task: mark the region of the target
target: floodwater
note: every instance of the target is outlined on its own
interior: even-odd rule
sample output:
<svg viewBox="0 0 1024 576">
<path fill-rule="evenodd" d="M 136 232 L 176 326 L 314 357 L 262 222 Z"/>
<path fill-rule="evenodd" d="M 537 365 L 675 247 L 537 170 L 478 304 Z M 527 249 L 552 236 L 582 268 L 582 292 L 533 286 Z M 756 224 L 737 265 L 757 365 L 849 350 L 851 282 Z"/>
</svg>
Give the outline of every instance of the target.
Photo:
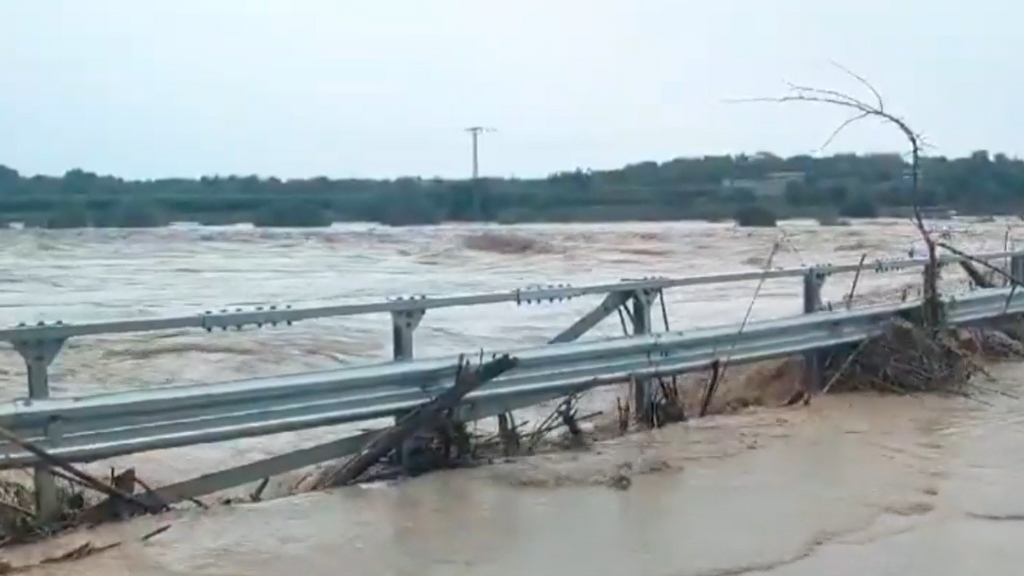
<svg viewBox="0 0 1024 576">
<path fill-rule="evenodd" d="M 1024 415 L 1018 395 L 1024 392 L 1024 370 L 1010 362 L 992 367 L 992 392 L 974 400 L 834 396 L 800 407 L 712 417 L 604 443 L 586 451 L 549 455 L 484 468 L 437 473 L 399 484 L 349 488 L 202 511 L 186 510 L 68 536 L 44 545 L 7 551 L 2 556 L 18 566 L 89 542 L 99 545 L 124 540 L 122 546 L 79 561 L 32 569 L 33 574 L 278 576 L 285 573 L 319 575 L 509 576 L 559 574 L 660 576 L 758 574 L 797 576 L 1018 574 L 1024 561 Z M 269 304 L 305 305 L 372 300 L 388 296 L 505 290 L 534 284 L 595 282 L 649 276 L 675 276 L 776 266 L 857 261 L 862 256 L 906 256 L 915 241 L 910 224 L 894 221 L 839 227 L 790 222 L 778 230 L 738 230 L 728 225 L 690 223 L 492 227 L 466 226 L 397 229 L 363 226 L 316 231 L 174 228 L 161 230 L 64 232 L 0 231 L 0 325 L 24 321 L 137 317 Z M 305 322 L 294 326 L 240 332 L 143 334 L 71 340 L 52 369 L 55 396 L 312 370 L 390 354 L 389 320 L 381 316 Z M 583 299 L 563 303 L 429 311 L 417 333 L 417 356 L 540 344 L 597 302 Z M 319 442 L 353 430 L 350 426 L 131 456 L 92 467 L 133 465 L 150 485 L 167 482 Z M 757 284 L 739 283 L 670 291 L 665 315 L 672 330 L 742 320 Z M 800 312 L 800 280 L 779 280 L 761 286 L 752 317 L 765 318 Z M 1003 250 L 1008 224 L 949 221 L 953 241 L 969 250 Z M 870 300 L 894 299 L 920 276 L 914 271 L 864 274 L 857 291 Z M 25 395 L 24 370 L 18 357 L 6 349 L 0 351 L 0 389 L 8 398 Z M 831 277 L 824 296 L 835 302 L 850 288 L 852 277 Z M 629 490 L 612 490 L 602 480 L 628 467 L 634 475 Z M 952 268 L 944 282 L 949 293 L 967 288 Z M 615 317 L 590 337 L 622 333 Z M 144 543 L 138 537 L 167 523 L 171 529 Z M 609 403 L 615 392 L 592 394 L 593 405 Z M 280 494 L 294 478 L 274 482 Z"/>
</svg>

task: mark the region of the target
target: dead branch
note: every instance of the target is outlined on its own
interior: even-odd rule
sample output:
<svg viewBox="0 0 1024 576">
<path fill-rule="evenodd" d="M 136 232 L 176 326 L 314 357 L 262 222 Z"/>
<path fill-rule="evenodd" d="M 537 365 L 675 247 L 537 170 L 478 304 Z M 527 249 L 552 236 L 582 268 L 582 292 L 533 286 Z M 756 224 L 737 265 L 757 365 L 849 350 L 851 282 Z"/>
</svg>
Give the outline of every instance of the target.
<svg viewBox="0 0 1024 576">
<path fill-rule="evenodd" d="M 705 389 L 705 393 L 702 399 L 701 405 L 699 413 L 699 417 L 705 417 L 707 414 L 714 395 L 721 380 L 721 363 L 717 358 L 712 361 L 710 368 L 712 372 L 707 385 Z"/>
<path fill-rule="evenodd" d="M 372 466 L 398 447 L 405 440 L 419 431 L 437 425 L 463 397 L 517 365 L 517 359 L 504 355 L 487 362 L 482 362 L 474 369 L 469 368 L 464 359 L 460 357 L 454 385 L 429 402 L 413 410 L 399 420 L 394 426 L 383 431 L 358 453 L 338 468 L 328 471 L 316 480 L 313 489 L 322 489 L 350 484 L 355 481 Z"/>
<path fill-rule="evenodd" d="M 929 263 L 925 270 L 923 289 L 923 320 L 926 326 L 936 330 L 943 321 L 941 304 L 938 289 L 938 275 L 939 269 L 935 242 L 925 225 L 920 209 L 919 188 L 921 151 L 924 145 L 923 137 L 911 127 L 903 118 L 888 111 L 881 93 L 864 77 L 833 61 L 835 66 L 870 91 L 874 102 L 869 102 L 840 91 L 793 84 L 789 83 L 789 94 L 779 97 L 744 99 L 737 102 L 804 103 L 816 103 L 847 109 L 853 114 L 837 126 L 820 148 L 826 148 L 849 126 L 864 119 L 875 118 L 894 126 L 900 131 L 909 144 L 911 160 L 911 195 L 914 224 L 926 245 Z"/>
<path fill-rule="evenodd" d="M 1005 281 L 1011 285 L 1011 289 L 1005 302 L 1004 311 L 1008 310 L 1018 288 L 1024 285 L 1019 279 L 1015 278 L 1011 274 L 988 262 L 977 258 L 971 255 L 951 246 L 947 243 L 940 241 L 937 245 L 962 258 L 971 263 L 977 264 L 1002 277 Z"/>
<path fill-rule="evenodd" d="M 1000 276 L 1009 283 L 1014 286 L 1024 286 L 1021 281 L 1015 278 L 1009 273 L 990 263 L 965 252 L 954 247 L 945 242 L 937 242 L 936 245 L 950 252 L 956 256 L 963 258 L 968 261 L 983 267 Z"/>
<path fill-rule="evenodd" d="M 993 288 L 994 286 L 993 282 L 982 273 L 970 261 L 960 260 L 959 264 L 973 284 L 979 288 Z"/>
<path fill-rule="evenodd" d="M 577 412 L 577 406 L 582 393 L 572 393 L 563 400 L 543 419 L 536 424 L 531 432 L 527 435 L 526 448 L 529 451 L 533 451 L 547 434 L 563 426 L 567 415 L 574 417 Z"/>
<path fill-rule="evenodd" d="M 745 314 L 737 333 L 737 338 L 733 340 L 725 359 L 722 363 L 721 367 L 721 371 L 716 381 L 723 378 L 727 369 L 738 339 L 745 329 L 750 319 L 754 305 L 767 278 L 769 273 L 772 269 L 773 260 L 778 253 L 781 247 L 781 239 L 774 242 L 764 265 L 757 285 L 746 309 Z"/>
<path fill-rule="evenodd" d="M 859 280 L 860 279 L 867 253 L 862 253 L 858 265 L 855 275 L 852 281 L 849 293 L 844 298 L 844 303 L 847 310 L 851 309 L 854 301 Z"/>
<path fill-rule="evenodd" d="M 0 427 L 0 437 L 16 445 L 37 457 L 42 465 L 48 469 L 75 482 L 107 496 L 112 501 L 121 501 L 129 504 L 151 513 L 157 513 L 165 510 L 166 506 L 142 501 L 136 498 L 131 494 L 112 485 L 107 484 L 82 471 L 31 442 L 21 438 L 6 428 Z"/>
<path fill-rule="evenodd" d="M 738 339 L 743 333 L 750 319 L 756 301 L 772 267 L 774 259 L 781 248 L 781 242 L 788 240 L 783 231 L 779 239 L 774 242 L 763 267 L 761 275 L 746 309 L 743 319 L 737 333 L 736 338 L 732 342 L 724 360 L 715 358 L 711 365 L 712 373 L 705 386 L 699 416 L 704 417 L 707 413 L 714 396 L 725 375 Z"/>
</svg>

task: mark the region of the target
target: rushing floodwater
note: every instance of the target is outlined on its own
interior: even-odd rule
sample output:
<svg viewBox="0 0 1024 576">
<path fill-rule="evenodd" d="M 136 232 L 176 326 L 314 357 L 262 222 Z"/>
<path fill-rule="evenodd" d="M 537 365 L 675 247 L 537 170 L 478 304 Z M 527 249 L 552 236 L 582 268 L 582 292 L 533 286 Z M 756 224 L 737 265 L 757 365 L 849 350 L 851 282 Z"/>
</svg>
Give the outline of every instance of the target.
<svg viewBox="0 0 1024 576">
<path fill-rule="evenodd" d="M 491 467 L 429 475 L 397 486 L 360 487 L 142 519 L 7 554 L 18 565 L 90 540 L 97 544 L 126 539 L 125 545 L 79 562 L 37 569 L 37 574 L 277 576 L 281 574 L 454 576 L 770 574 L 812 576 L 1018 574 L 1024 561 L 1024 495 L 1024 413 L 1014 391 L 1024 391 L 1024 373 L 1014 363 L 993 367 L 997 387 L 1009 393 L 974 402 L 931 398 L 828 397 L 807 407 L 716 417 L 611 441 L 587 452 L 552 455 Z M 826 228 L 793 222 L 778 230 L 747 231 L 714 224 L 642 224 L 520 227 L 342 228 L 315 232 L 193 229 L 51 233 L 0 230 L 0 325 L 39 320 L 133 317 L 233 306 L 336 303 L 401 295 L 504 290 L 541 283 L 582 283 L 658 275 L 673 276 L 762 267 L 774 240 L 783 241 L 772 265 L 785 266 L 906 255 L 916 236 L 906 222 Z M 54 395 L 312 370 L 390 354 L 389 319 L 383 316 L 326 320 L 261 331 L 134 335 L 70 341 L 52 370 Z M 596 303 L 591 299 L 565 303 L 429 311 L 417 333 L 417 356 L 540 344 Z M 162 483 L 334 438 L 353 429 L 344 427 L 121 458 L 114 465 L 132 464 L 150 484 Z M 671 329 L 742 320 L 756 284 L 740 283 L 671 291 L 667 298 Z M 800 309 L 800 283 L 792 280 L 765 283 L 754 309 L 755 319 L 795 313 Z M 954 240 L 970 250 L 1002 250 L 1007 224 L 952 222 Z M 863 276 L 858 293 L 891 298 L 920 277 L 916 271 Z M 0 351 L 0 389 L 8 398 L 25 395 L 24 370 L 18 357 L 6 349 Z M 596 481 L 627 464 L 644 471 L 627 491 L 613 490 Z M 826 298 L 836 301 L 849 289 L 851 277 L 836 277 L 827 285 Z M 146 543 L 134 543 L 141 534 L 168 522 L 172 528 Z M 594 334 L 615 335 L 621 330 L 615 318 Z M 947 289 L 963 289 L 952 269 Z M 597 405 L 609 401 L 611 392 L 590 399 Z M 293 479 L 278 479 L 278 491 Z"/>
</svg>

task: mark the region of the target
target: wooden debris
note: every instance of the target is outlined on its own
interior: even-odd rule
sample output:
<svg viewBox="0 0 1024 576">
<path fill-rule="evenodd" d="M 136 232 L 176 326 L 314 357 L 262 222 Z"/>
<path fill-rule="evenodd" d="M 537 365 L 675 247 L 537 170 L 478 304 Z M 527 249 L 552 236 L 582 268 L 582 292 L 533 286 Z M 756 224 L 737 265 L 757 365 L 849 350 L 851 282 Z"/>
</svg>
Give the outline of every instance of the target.
<svg viewBox="0 0 1024 576">
<path fill-rule="evenodd" d="M 710 366 L 712 373 L 705 388 L 705 393 L 702 400 L 700 410 L 698 417 L 706 417 L 712 400 L 718 388 L 721 378 L 721 364 L 720 360 L 716 358 L 712 362 Z"/>
<path fill-rule="evenodd" d="M 867 390 L 904 394 L 929 392 L 959 395 L 967 395 L 970 377 L 980 369 L 957 339 L 945 331 L 926 329 L 905 320 L 893 320 L 881 336 L 868 340 L 858 347 L 843 361 L 826 386 L 826 390 L 846 391 Z"/>
<path fill-rule="evenodd" d="M 541 420 L 527 436 L 526 447 L 526 451 L 530 453 L 534 452 L 540 443 L 552 432 L 564 426 L 567 420 L 575 425 L 578 425 L 575 418 L 576 406 L 580 396 L 576 392 L 568 396 L 557 405 L 545 418 Z"/>
<path fill-rule="evenodd" d="M 507 457 L 518 454 L 521 444 L 520 436 L 512 413 L 503 413 L 498 415 L 499 439 L 501 443 L 503 455 Z"/>
<path fill-rule="evenodd" d="M 91 542 L 87 542 L 77 547 L 57 556 L 44 559 L 39 563 L 42 565 L 67 562 L 77 560 L 103 552 L 120 546 L 123 543 L 119 541 L 101 546 L 96 546 Z"/>
<path fill-rule="evenodd" d="M 677 378 L 673 376 L 670 382 L 662 378 L 658 380 L 660 394 L 655 405 L 653 427 L 661 427 L 673 423 L 687 421 L 685 401 L 680 391 Z"/>
<path fill-rule="evenodd" d="M 463 397 L 515 366 L 517 361 L 506 354 L 493 360 L 482 364 L 476 370 L 468 369 L 465 362 L 461 357 L 455 384 L 433 400 L 419 407 L 400 419 L 394 426 L 381 432 L 377 437 L 370 441 L 364 449 L 337 469 L 327 471 L 314 481 L 312 489 L 323 489 L 353 483 L 372 466 L 400 447 L 403 442 L 423 430 L 436 429 L 447 412 L 456 406 Z"/>
<path fill-rule="evenodd" d="M 156 513 L 162 511 L 167 506 L 153 505 L 134 498 L 130 492 L 123 491 L 115 484 L 109 485 L 82 471 L 31 442 L 21 438 L 6 428 L 0 427 L 0 437 L 20 447 L 36 456 L 44 466 L 57 473 L 68 480 L 106 495 L 111 500 L 117 499 L 133 504 L 148 512 Z M 134 471 L 132 468 L 130 477 L 133 491 L 134 489 Z"/>
<path fill-rule="evenodd" d="M 144 535 L 140 538 L 140 542 L 145 542 L 165 532 L 171 528 L 171 524 L 167 524 L 156 529 Z"/>
<path fill-rule="evenodd" d="M 269 477 L 261 480 L 261 481 L 253 492 L 249 496 L 251 502 L 257 502 L 261 501 L 263 492 L 269 484 L 270 479 Z"/>
<path fill-rule="evenodd" d="M 958 263 L 964 271 L 975 285 L 980 288 L 993 288 L 994 284 L 990 278 L 986 277 L 971 261 L 962 260 Z"/>
<path fill-rule="evenodd" d="M 168 509 L 167 505 L 155 498 L 154 493 L 150 487 L 139 479 L 134 468 L 129 468 L 118 474 L 112 476 L 109 490 L 105 491 L 107 498 L 81 512 L 78 518 L 79 523 L 93 525 L 110 521 L 119 521 L 143 514 L 156 514 Z M 147 492 L 136 496 L 135 491 L 137 485 L 143 487 Z"/>
<path fill-rule="evenodd" d="M 572 437 L 579 438 L 583 433 L 579 425 L 577 418 L 578 409 L 575 405 L 567 403 L 563 403 L 556 409 L 561 422 L 568 430 Z"/>
</svg>

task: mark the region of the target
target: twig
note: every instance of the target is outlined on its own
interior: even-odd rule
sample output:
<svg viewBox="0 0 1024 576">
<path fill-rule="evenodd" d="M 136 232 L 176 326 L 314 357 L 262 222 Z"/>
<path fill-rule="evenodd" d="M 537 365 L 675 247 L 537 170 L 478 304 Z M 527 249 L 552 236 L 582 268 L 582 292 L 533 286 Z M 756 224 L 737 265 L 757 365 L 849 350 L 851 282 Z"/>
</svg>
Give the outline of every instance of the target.
<svg viewBox="0 0 1024 576">
<path fill-rule="evenodd" d="M 845 300 L 846 300 L 845 304 L 848 311 L 852 306 L 853 300 L 858 283 L 867 254 L 862 252 L 855 275 L 852 282 L 850 290 Z"/>
<path fill-rule="evenodd" d="M 713 373 L 706 387 L 699 416 L 704 418 L 719 384 L 723 380 L 734 350 L 749 321 L 755 303 L 772 267 L 773 261 L 781 246 L 781 242 L 777 240 L 773 244 L 770 252 L 762 269 L 762 273 L 745 313 L 744 317 L 735 337 L 732 341 L 724 361 L 720 361 L 716 356 L 712 363 Z"/>
<path fill-rule="evenodd" d="M 732 342 L 721 369 L 721 377 L 724 377 L 728 365 L 739 338 L 743 333 L 748 323 L 752 313 L 752 310 L 771 269 L 773 260 L 780 248 L 780 241 L 773 242 L 772 248 L 767 258 L 757 285 L 745 312 L 745 315 L 737 332 L 736 337 Z"/>
<path fill-rule="evenodd" d="M 869 340 L 863 340 L 845 360 L 839 369 L 822 389 L 821 394 L 825 396 L 830 389 L 845 373 L 848 368 L 852 365 L 853 361 L 866 346 Z M 805 400 L 809 399 L 808 395 Z"/>
<path fill-rule="evenodd" d="M 665 301 L 664 290 L 659 288 L 658 292 L 660 304 L 664 326 L 665 331 L 668 332 L 670 331 L 670 327 L 669 320 L 667 312 L 667 306 Z"/>
<path fill-rule="evenodd" d="M 574 392 L 561 401 L 547 416 L 535 425 L 534 429 L 528 434 L 527 450 L 532 450 L 536 447 L 546 434 L 555 429 L 560 428 L 563 424 L 558 420 L 565 413 L 570 413 L 575 411 L 574 407 L 578 402 L 582 395 L 580 392 Z"/>
<path fill-rule="evenodd" d="M 94 546 L 91 542 L 87 542 L 77 547 L 57 556 L 43 559 L 39 563 L 39 565 L 51 564 L 77 560 L 103 552 L 120 546 L 123 543 L 119 541 L 101 546 Z"/>
<path fill-rule="evenodd" d="M 165 532 L 171 527 L 171 524 L 167 524 L 152 531 L 144 535 L 140 538 L 140 542 L 145 542 L 151 539 L 156 536 Z"/>
</svg>

